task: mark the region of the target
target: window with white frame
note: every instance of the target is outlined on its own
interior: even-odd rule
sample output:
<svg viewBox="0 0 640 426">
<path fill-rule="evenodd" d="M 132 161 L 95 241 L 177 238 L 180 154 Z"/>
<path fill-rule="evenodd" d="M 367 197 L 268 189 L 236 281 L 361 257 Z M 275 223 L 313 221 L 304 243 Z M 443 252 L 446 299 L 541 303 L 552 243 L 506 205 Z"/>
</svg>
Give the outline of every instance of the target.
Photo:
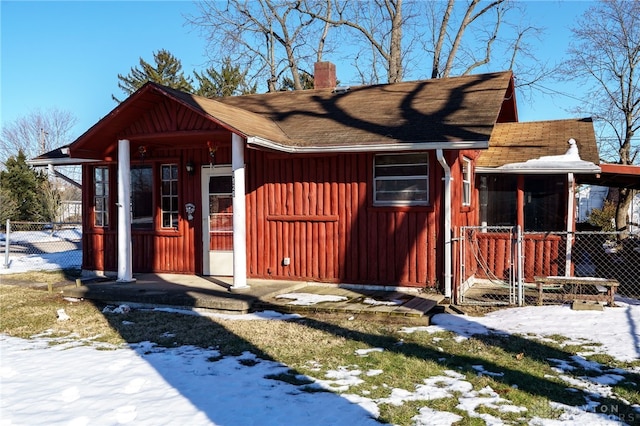
<svg viewBox="0 0 640 426">
<path fill-rule="evenodd" d="M 178 204 L 178 169 L 176 164 L 161 165 L 161 199 L 162 221 L 162 228 L 177 228 L 178 224 L 178 213 L 179 209 Z"/>
<path fill-rule="evenodd" d="M 97 227 L 108 227 L 109 223 L 108 216 L 109 194 L 109 171 L 107 167 L 96 167 L 94 170 L 94 225 Z"/>
<path fill-rule="evenodd" d="M 429 205 L 429 169 L 428 152 L 405 154 L 386 154 L 374 155 L 374 204 L 388 206 L 417 205 Z"/>
<path fill-rule="evenodd" d="M 462 162 L 462 206 L 471 206 L 472 181 L 472 164 L 470 159 L 463 157 Z"/>
<path fill-rule="evenodd" d="M 148 230 L 153 229 L 154 223 L 154 213 L 153 180 L 153 167 L 150 165 L 131 166 L 130 176 L 131 192 L 131 227 L 135 230 Z"/>
</svg>

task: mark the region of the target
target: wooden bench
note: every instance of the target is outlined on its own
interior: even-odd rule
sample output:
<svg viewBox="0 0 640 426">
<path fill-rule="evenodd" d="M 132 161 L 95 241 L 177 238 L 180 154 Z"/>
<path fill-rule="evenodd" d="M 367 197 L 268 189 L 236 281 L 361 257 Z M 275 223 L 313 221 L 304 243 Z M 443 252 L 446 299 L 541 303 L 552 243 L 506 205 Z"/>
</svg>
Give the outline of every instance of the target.
<svg viewBox="0 0 640 426">
<path fill-rule="evenodd" d="M 610 306 L 615 306 L 614 298 L 619 282 L 613 279 L 590 277 L 545 276 L 541 277 L 537 276 L 534 279 L 537 286 L 538 294 L 538 305 L 542 305 L 543 297 L 543 291 L 546 289 L 561 289 L 565 292 L 556 295 L 558 299 L 565 300 L 587 300 L 604 301 Z M 585 287 L 597 290 L 595 294 L 586 294 L 582 292 Z"/>
</svg>

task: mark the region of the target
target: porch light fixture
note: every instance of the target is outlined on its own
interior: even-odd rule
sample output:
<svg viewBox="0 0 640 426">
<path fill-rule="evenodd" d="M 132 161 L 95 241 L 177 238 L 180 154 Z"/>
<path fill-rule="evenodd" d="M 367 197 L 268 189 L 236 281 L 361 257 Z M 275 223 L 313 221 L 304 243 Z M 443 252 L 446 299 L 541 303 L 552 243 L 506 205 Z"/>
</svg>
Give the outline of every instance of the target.
<svg viewBox="0 0 640 426">
<path fill-rule="evenodd" d="M 147 147 L 143 145 L 142 145 L 138 147 L 138 150 L 141 160 L 144 161 L 144 159 L 147 153 Z"/>
<path fill-rule="evenodd" d="M 186 171 L 189 175 L 194 175 L 195 173 L 195 166 L 193 161 L 191 160 L 190 160 L 186 163 L 185 167 Z"/>
<path fill-rule="evenodd" d="M 207 145 L 209 153 L 210 159 L 210 166 L 214 166 L 213 165 L 215 161 L 215 155 L 217 148 L 217 144 L 210 141 L 207 141 Z"/>
</svg>

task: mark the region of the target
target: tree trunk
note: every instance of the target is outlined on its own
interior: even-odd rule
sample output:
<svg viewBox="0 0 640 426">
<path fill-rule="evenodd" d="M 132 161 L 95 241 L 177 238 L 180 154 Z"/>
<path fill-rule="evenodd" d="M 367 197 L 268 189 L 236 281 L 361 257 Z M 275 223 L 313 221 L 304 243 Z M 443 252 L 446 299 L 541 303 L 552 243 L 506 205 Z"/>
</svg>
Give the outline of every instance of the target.
<svg viewBox="0 0 640 426">
<path fill-rule="evenodd" d="M 615 216 L 616 230 L 620 232 L 619 237 L 620 240 L 625 239 L 629 236 L 629 229 L 628 224 L 629 218 L 628 214 L 631 203 L 633 199 L 634 193 L 632 190 L 626 188 L 619 190 L 619 196 Z"/>
<path fill-rule="evenodd" d="M 403 77 L 402 56 L 402 49 L 401 45 L 402 37 L 402 0 L 397 0 L 395 11 L 396 11 L 392 19 L 392 28 L 391 39 L 389 49 L 389 60 L 388 83 L 394 83 L 401 82 Z"/>
<path fill-rule="evenodd" d="M 433 57 L 432 69 L 431 78 L 438 78 L 440 74 L 440 59 L 442 54 L 442 50 L 447 33 L 449 20 L 453 9 L 454 4 L 454 0 L 448 0 L 447 7 L 445 11 L 437 40 Z"/>
</svg>

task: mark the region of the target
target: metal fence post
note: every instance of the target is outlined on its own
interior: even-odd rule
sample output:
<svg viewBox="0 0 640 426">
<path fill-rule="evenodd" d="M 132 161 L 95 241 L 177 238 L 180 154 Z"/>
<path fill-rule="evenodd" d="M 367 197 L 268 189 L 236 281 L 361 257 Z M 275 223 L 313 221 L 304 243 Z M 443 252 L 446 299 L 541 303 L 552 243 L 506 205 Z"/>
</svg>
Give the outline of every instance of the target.
<svg viewBox="0 0 640 426">
<path fill-rule="evenodd" d="M 4 265 L 5 269 L 9 269 L 9 264 L 10 242 L 10 221 L 8 218 L 6 221 L 5 246 L 5 260 Z"/>
<path fill-rule="evenodd" d="M 520 225 L 516 225 L 516 263 L 517 261 L 516 270 L 517 278 L 516 278 L 518 289 L 518 306 L 523 306 L 525 301 L 524 296 L 524 269 L 523 242 L 523 237 L 522 230 Z"/>
</svg>

